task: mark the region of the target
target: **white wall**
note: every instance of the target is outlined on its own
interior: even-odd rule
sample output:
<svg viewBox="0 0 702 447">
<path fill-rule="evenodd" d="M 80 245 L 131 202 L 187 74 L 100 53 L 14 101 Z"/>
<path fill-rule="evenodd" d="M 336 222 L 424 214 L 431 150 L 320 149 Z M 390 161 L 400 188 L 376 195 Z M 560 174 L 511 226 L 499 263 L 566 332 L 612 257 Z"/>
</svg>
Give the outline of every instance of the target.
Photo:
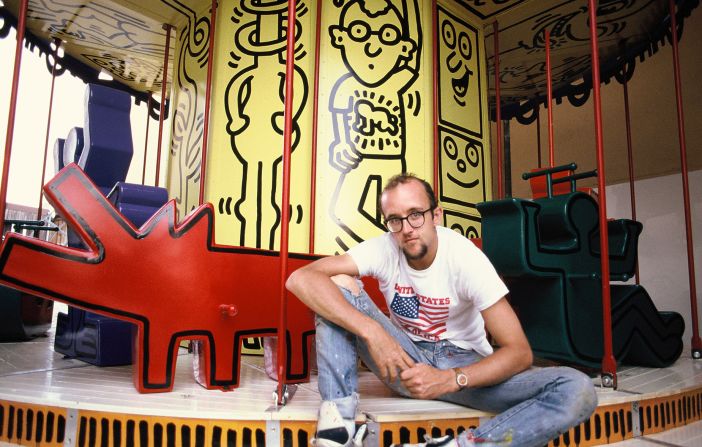
<svg viewBox="0 0 702 447">
<path fill-rule="evenodd" d="M 647 291 L 659 310 L 667 310 L 679 312 L 685 319 L 686 329 L 683 341 L 686 347 L 683 354 L 689 356 L 692 336 L 690 310 L 690 295 L 681 174 L 639 180 L 635 183 L 637 220 L 643 224 L 643 230 L 639 242 L 639 255 L 640 283 Z M 695 255 L 694 259 L 696 274 L 697 304 L 702 314 L 702 304 L 699 299 L 702 283 L 702 170 L 689 172 L 689 182 L 693 239 Z M 609 218 L 629 218 L 631 214 L 629 183 L 623 183 L 607 187 L 607 212 Z"/>
</svg>

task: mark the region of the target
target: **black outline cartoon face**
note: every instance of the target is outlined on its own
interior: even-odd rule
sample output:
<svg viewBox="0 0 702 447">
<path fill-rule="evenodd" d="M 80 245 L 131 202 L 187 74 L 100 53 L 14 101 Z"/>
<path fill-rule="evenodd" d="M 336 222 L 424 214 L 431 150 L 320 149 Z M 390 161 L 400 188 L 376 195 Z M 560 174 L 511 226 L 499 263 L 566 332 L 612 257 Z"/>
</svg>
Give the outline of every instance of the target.
<svg viewBox="0 0 702 447">
<path fill-rule="evenodd" d="M 404 39 L 402 35 L 402 22 L 395 8 L 390 7 L 378 15 L 370 16 L 363 10 L 357 2 L 352 2 L 344 10 L 341 16 L 340 25 L 333 25 L 329 29 L 332 40 L 332 45 L 340 50 L 345 63 L 357 78 L 366 84 L 374 86 L 380 84 L 389 78 L 403 59 L 408 59 L 416 47 L 415 43 Z"/>
<path fill-rule="evenodd" d="M 475 188 L 481 181 L 477 178 L 471 178 L 477 172 L 473 168 L 477 168 L 480 163 L 480 149 L 476 143 L 470 140 L 461 140 L 466 143 L 461 149 L 452 136 L 445 136 L 442 143 L 442 148 L 445 154 L 453 163 L 449 162 L 445 164 L 445 176 L 454 184 L 462 188 Z"/>
<path fill-rule="evenodd" d="M 445 18 L 441 26 L 441 32 L 442 38 L 446 46 L 450 51 L 446 59 L 446 66 L 450 73 L 458 75 L 458 77 L 452 77 L 451 82 L 452 88 L 456 102 L 463 107 L 467 104 L 464 99 L 468 91 L 471 76 L 475 73 L 468 66 L 468 62 L 472 57 L 473 50 L 471 41 L 468 35 L 464 32 L 460 32 L 457 37 L 455 28 L 452 22 Z M 463 67 L 463 72 L 460 71 Z"/>
</svg>

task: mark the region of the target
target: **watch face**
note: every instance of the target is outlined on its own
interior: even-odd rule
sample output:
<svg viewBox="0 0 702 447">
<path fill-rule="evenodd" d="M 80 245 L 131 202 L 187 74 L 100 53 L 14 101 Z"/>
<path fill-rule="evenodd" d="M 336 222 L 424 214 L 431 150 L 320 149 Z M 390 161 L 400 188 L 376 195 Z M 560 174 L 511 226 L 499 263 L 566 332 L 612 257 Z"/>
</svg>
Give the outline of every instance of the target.
<svg viewBox="0 0 702 447">
<path fill-rule="evenodd" d="M 468 378 L 465 374 L 461 373 L 457 375 L 456 379 L 459 386 L 464 387 L 468 385 Z"/>
</svg>

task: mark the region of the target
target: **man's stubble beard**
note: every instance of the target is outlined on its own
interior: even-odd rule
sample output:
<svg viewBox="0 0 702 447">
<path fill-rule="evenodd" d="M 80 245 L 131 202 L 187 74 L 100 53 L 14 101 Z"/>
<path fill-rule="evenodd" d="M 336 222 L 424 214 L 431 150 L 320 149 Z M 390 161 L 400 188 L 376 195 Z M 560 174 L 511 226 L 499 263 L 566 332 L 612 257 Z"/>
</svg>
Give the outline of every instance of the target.
<svg viewBox="0 0 702 447">
<path fill-rule="evenodd" d="M 417 260 L 421 259 L 426 255 L 428 251 L 428 247 L 425 243 L 420 243 L 420 248 L 417 254 L 415 255 L 410 254 L 406 248 L 403 248 L 403 252 L 408 260 Z"/>
</svg>

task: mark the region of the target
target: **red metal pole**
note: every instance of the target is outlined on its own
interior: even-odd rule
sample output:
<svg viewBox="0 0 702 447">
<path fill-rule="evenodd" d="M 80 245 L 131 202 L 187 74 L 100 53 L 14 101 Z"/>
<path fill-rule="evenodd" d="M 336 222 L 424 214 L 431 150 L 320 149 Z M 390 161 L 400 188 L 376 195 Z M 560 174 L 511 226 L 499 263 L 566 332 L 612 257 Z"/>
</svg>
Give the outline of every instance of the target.
<svg viewBox="0 0 702 447">
<path fill-rule="evenodd" d="M 322 9 L 323 1 L 317 1 L 317 10 L 315 39 L 316 43 L 315 48 L 314 76 L 312 137 L 311 181 L 310 196 L 310 217 L 309 240 L 309 253 L 313 255 L 315 248 L 316 201 L 316 182 L 318 143 L 318 138 L 317 134 L 318 130 L 319 90 L 320 58 L 321 25 L 322 17 Z"/>
<path fill-rule="evenodd" d="M 5 148 L 0 189 L 0 235 L 4 230 L 8 180 L 15 121 L 17 97 L 18 91 L 22 52 L 22 46 L 26 24 L 26 15 L 28 0 L 22 0 L 19 10 L 17 30 L 17 40 L 10 100 L 5 144 Z"/>
<path fill-rule="evenodd" d="M 611 304 L 610 285 L 610 276 L 606 198 L 606 189 L 601 105 L 600 82 L 600 72 L 597 30 L 597 20 L 595 0 L 588 0 L 589 14 L 593 97 L 594 97 L 594 111 L 596 136 L 599 207 L 600 247 L 601 259 L 601 287 L 603 311 L 603 325 L 604 351 L 602 363 L 603 384 L 617 388 L 616 366 L 616 361 L 613 354 L 612 341 Z M 607 383 L 611 378 L 611 384 Z"/>
<path fill-rule="evenodd" d="M 281 302 L 278 329 L 278 344 L 277 361 L 278 383 L 278 404 L 285 404 L 284 387 L 286 376 L 286 348 L 287 316 L 287 296 L 285 284 L 287 278 L 288 256 L 290 176 L 293 103 L 295 26 L 296 20 L 296 0 L 289 0 L 288 7 L 286 71 L 284 117 L 283 168 L 283 179 L 281 221 L 280 266 L 280 298 Z"/>
<path fill-rule="evenodd" d="M 537 104 L 536 127 L 537 125 L 537 167 L 540 168 L 542 167 L 541 150 L 540 148 L 541 142 L 540 117 L 540 109 Z"/>
<path fill-rule="evenodd" d="M 42 211 L 42 201 L 43 197 L 42 190 L 45 180 L 45 174 L 48 155 L 48 147 L 53 105 L 54 92 L 58 52 L 61 43 L 60 39 L 54 39 L 55 48 L 54 53 L 54 59 L 52 67 L 52 77 L 50 93 L 49 107 L 48 112 L 43 161 L 41 178 L 39 192 L 38 208 L 36 218 L 36 220 L 41 220 Z"/>
<path fill-rule="evenodd" d="M 625 75 L 623 82 L 624 103 L 625 109 L 625 120 L 627 143 L 627 152 L 628 168 L 630 191 L 630 200 L 631 204 L 632 220 L 636 221 L 636 205 L 635 194 L 634 175 L 633 158 L 632 141 L 630 121 L 630 115 L 628 89 L 628 83 Z M 635 268 L 636 280 L 636 285 L 640 284 L 638 259 L 637 257 Z"/>
<path fill-rule="evenodd" d="M 433 52 L 432 63 L 433 112 L 433 136 L 434 140 L 433 161 L 433 185 L 434 193 L 438 201 L 439 193 L 439 154 L 441 150 L 439 141 L 438 120 L 439 99 L 438 86 L 438 72 L 439 68 L 438 55 L 438 44 L 437 39 L 432 39 Z M 432 35 L 437 37 L 437 2 L 434 0 L 432 2 Z"/>
<path fill-rule="evenodd" d="M 214 51 L 216 23 L 217 0 L 212 0 L 210 26 L 207 74 L 205 100 L 204 120 L 203 125 L 203 138 L 202 149 L 200 183 L 199 200 L 201 206 L 204 202 L 204 193 L 208 142 L 209 126 L 210 108 L 212 81 L 212 76 L 215 53 Z"/>
<path fill-rule="evenodd" d="M 546 69 L 547 81 L 547 100 L 548 122 L 549 161 L 549 167 L 554 167 L 555 163 L 554 158 L 554 142 L 553 123 L 552 100 L 553 95 L 552 86 L 552 74 L 550 52 L 550 32 L 547 28 L 545 32 Z"/>
<path fill-rule="evenodd" d="M 167 34 L 164 54 L 161 96 L 158 137 L 155 182 L 155 186 L 159 186 L 160 164 L 161 152 L 162 144 L 163 126 L 165 109 L 165 105 L 167 93 L 168 64 L 169 60 L 170 44 L 171 31 L 172 27 L 168 24 L 163 24 Z"/>
<path fill-rule="evenodd" d="M 145 138 L 144 153 L 143 162 L 142 181 L 142 185 L 146 184 L 145 183 L 145 179 L 147 159 L 148 143 L 149 131 L 150 113 L 152 101 L 152 97 L 150 91 L 149 93 L 147 101 L 146 125 Z"/>
<path fill-rule="evenodd" d="M 686 233 L 691 310 L 692 328 L 692 356 L 696 359 L 702 358 L 702 341 L 699 336 L 698 317 L 696 298 L 695 270 L 694 261 L 694 248 L 692 236 L 692 232 L 688 175 L 684 118 L 679 58 L 679 53 L 677 33 L 677 23 L 674 0 L 669 0 L 669 5 L 671 20 L 671 36 L 673 52 L 674 72 L 678 125 L 678 130 L 683 188 Z"/>
<path fill-rule="evenodd" d="M 501 119 L 501 102 L 500 87 L 499 64 L 499 29 L 498 22 L 496 19 L 493 23 L 494 39 L 494 44 L 495 94 L 496 120 L 497 160 L 498 158 L 498 199 L 502 199 L 504 197 L 503 182 L 504 156 L 502 143 L 503 139 Z"/>
</svg>

